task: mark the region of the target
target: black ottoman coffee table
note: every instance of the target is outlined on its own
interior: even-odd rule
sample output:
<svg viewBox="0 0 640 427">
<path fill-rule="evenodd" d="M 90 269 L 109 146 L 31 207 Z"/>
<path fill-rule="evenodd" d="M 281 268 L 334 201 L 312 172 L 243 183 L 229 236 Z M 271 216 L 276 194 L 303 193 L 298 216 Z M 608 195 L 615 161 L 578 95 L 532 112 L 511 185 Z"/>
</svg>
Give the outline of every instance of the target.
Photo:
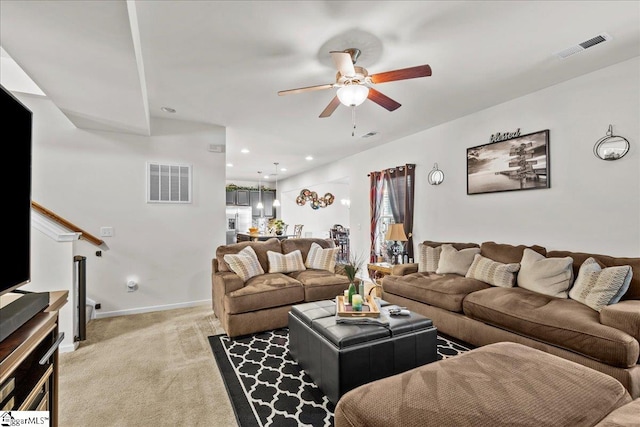
<svg viewBox="0 0 640 427">
<path fill-rule="evenodd" d="M 389 326 L 340 324 L 336 323 L 336 301 L 329 300 L 294 305 L 288 315 L 289 337 L 289 354 L 306 372 L 332 403 L 336 404 L 342 395 L 354 388 L 369 382 L 397 374 L 437 360 L 437 331 L 430 319 L 413 312 L 408 316 L 389 316 Z M 387 302 L 381 301 L 381 310 L 391 307 Z"/>
</svg>

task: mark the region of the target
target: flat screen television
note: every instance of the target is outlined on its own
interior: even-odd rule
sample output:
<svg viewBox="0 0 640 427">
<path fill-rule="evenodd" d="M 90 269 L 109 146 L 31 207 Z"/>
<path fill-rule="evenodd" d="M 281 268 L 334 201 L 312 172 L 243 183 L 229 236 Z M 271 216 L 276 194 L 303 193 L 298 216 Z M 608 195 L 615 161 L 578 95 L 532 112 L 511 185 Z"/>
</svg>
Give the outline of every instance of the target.
<svg viewBox="0 0 640 427">
<path fill-rule="evenodd" d="M 2 269 L 0 273 L 0 296 L 30 282 L 31 278 L 30 242 L 31 236 L 31 188 L 32 178 L 31 173 L 32 155 L 32 112 L 4 87 L 0 84 L 0 108 L 3 118 L 3 140 L 11 143 L 4 146 L 8 155 L 3 163 L 6 172 L 3 190 L 3 197 L 4 201 L 2 210 L 7 238 L 3 240 L 7 242 L 5 254 L 2 258 Z"/>
</svg>

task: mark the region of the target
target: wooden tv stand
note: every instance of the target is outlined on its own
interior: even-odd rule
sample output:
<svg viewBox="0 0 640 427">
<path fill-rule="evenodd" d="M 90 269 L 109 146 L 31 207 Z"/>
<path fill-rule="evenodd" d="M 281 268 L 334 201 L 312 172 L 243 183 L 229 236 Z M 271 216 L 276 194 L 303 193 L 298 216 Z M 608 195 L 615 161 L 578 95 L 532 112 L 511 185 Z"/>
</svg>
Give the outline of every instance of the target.
<svg viewBox="0 0 640 427">
<path fill-rule="evenodd" d="M 49 411 L 50 426 L 58 426 L 58 348 L 62 337 L 58 332 L 58 310 L 66 304 L 68 296 L 68 291 L 51 291 L 48 307 L 37 314 L 0 343 L 0 412 L 12 410 L 20 410 Z"/>
</svg>

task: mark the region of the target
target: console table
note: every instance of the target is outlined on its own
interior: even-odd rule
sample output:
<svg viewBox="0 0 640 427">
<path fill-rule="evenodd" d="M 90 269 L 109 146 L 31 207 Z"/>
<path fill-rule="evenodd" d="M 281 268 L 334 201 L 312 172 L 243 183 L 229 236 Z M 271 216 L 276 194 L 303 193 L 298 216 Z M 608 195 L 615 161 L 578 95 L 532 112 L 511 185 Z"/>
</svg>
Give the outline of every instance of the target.
<svg viewBox="0 0 640 427">
<path fill-rule="evenodd" d="M 51 291 L 49 295 L 49 305 L 42 311 L 38 313 L 0 343 L 0 402 L 2 412 L 14 410 L 27 411 L 49 411 L 49 424 L 54 427 L 58 425 L 58 347 L 64 335 L 58 333 L 58 310 L 66 304 L 68 297 L 68 291 Z"/>
</svg>

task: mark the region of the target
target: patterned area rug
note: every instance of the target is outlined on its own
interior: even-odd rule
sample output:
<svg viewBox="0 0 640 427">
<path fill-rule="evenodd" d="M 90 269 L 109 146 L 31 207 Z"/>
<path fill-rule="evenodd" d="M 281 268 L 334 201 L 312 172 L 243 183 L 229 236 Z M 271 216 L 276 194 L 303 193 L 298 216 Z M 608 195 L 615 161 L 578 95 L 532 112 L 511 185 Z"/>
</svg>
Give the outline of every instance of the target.
<svg viewBox="0 0 640 427">
<path fill-rule="evenodd" d="M 333 415 L 335 407 L 323 394 L 306 373 L 288 355 L 288 329 L 284 328 L 257 334 L 232 340 L 226 335 L 209 336 L 209 341 L 229 394 L 240 427 L 297 426 L 333 426 Z M 463 345 L 439 334 L 437 340 L 438 361 L 467 351 L 472 347 Z"/>
</svg>

